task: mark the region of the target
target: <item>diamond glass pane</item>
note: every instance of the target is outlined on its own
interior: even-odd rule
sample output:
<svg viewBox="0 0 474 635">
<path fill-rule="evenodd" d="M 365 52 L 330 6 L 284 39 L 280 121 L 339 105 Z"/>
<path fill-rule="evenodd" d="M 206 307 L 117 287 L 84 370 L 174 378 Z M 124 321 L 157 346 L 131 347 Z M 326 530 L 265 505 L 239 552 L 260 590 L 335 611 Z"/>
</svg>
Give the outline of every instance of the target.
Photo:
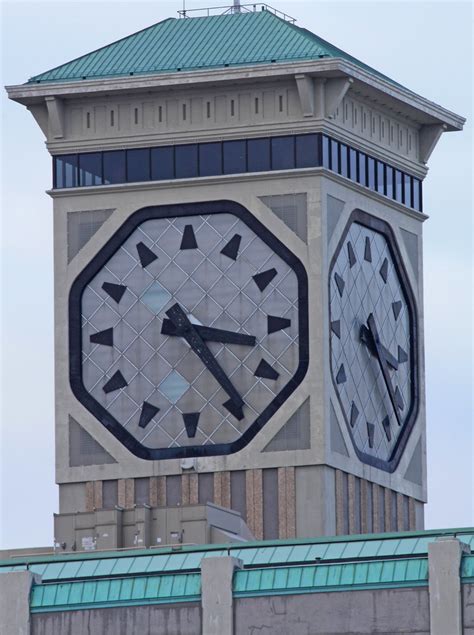
<svg viewBox="0 0 474 635">
<path fill-rule="evenodd" d="M 172 296 L 168 291 L 157 282 L 154 282 L 140 298 L 142 302 L 146 304 L 149 309 L 156 314 L 159 314 L 163 307 L 168 303 Z"/>
</svg>

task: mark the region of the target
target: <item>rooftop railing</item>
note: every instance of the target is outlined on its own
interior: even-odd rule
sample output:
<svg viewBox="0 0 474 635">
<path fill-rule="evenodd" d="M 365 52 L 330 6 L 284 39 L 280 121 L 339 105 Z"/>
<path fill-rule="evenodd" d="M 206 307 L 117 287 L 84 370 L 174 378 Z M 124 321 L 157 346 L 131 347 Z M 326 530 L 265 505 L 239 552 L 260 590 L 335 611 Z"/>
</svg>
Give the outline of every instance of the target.
<svg viewBox="0 0 474 635">
<path fill-rule="evenodd" d="M 186 9 L 183 2 L 183 9 L 178 10 L 179 18 L 202 17 L 208 17 L 214 15 L 220 15 L 242 13 L 251 13 L 259 11 L 267 11 L 292 24 L 296 22 L 296 19 L 281 11 L 265 3 L 237 4 L 202 8 L 190 9 Z"/>
</svg>

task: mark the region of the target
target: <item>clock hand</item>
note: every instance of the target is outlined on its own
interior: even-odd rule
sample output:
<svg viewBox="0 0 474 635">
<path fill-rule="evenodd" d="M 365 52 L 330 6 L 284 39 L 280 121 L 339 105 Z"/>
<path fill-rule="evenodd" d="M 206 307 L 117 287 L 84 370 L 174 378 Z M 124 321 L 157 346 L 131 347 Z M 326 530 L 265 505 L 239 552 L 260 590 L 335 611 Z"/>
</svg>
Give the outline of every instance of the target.
<svg viewBox="0 0 474 635">
<path fill-rule="evenodd" d="M 193 324 L 193 326 L 204 342 L 207 341 L 250 346 L 255 346 L 256 342 L 256 338 L 253 336 L 221 329 L 220 329 Z M 171 319 L 164 319 L 162 325 L 161 333 L 172 336 L 183 336 L 182 332 Z"/>
<path fill-rule="evenodd" d="M 365 325 L 362 325 L 360 329 L 360 338 L 362 342 L 366 345 L 370 353 L 375 356 L 377 355 L 373 339 L 369 330 Z M 398 359 L 390 353 L 390 351 L 381 344 L 380 344 L 384 357 L 387 362 L 392 369 L 397 370 L 399 365 Z"/>
<path fill-rule="evenodd" d="M 368 329 L 373 340 L 373 344 L 375 348 L 377 357 L 382 371 L 382 373 L 396 417 L 398 424 L 401 425 L 402 423 L 393 388 L 390 378 L 387 363 L 383 351 L 375 321 L 373 314 L 371 313 L 368 318 L 367 323 Z"/>
<path fill-rule="evenodd" d="M 194 325 L 190 321 L 180 305 L 175 303 L 166 313 L 180 334 L 188 343 L 193 350 L 229 396 L 231 404 L 229 409 L 239 421 L 244 417 L 242 408 L 245 403 L 207 346 Z"/>
</svg>

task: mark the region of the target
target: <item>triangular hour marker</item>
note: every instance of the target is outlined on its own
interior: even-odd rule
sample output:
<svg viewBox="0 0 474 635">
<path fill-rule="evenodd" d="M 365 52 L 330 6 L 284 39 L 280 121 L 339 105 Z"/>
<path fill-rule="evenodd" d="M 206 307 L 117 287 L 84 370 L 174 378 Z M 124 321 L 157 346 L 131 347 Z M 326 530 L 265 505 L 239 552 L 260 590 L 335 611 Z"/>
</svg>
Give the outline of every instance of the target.
<svg viewBox="0 0 474 635">
<path fill-rule="evenodd" d="M 331 322 L 331 329 L 334 334 L 340 339 L 341 337 L 341 329 L 340 320 L 336 320 Z"/>
<path fill-rule="evenodd" d="M 345 364 L 341 364 L 341 365 L 336 376 L 336 383 L 339 384 L 345 383 L 347 379 L 345 370 L 344 365 Z"/>
<path fill-rule="evenodd" d="M 352 428 L 353 428 L 356 423 L 357 419 L 359 415 L 359 412 L 354 402 L 352 402 L 350 416 L 350 424 Z"/>
<path fill-rule="evenodd" d="M 372 262 L 371 246 L 369 237 L 366 237 L 365 242 L 364 255 L 364 259 L 369 262 Z"/>
<path fill-rule="evenodd" d="M 113 346 L 113 327 L 108 329 L 104 330 L 90 335 L 90 342 L 92 343 L 99 344 L 107 346 Z"/>
<path fill-rule="evenodd" d="M 136 246 L 137 251 L 142 267 L 145 268 L 155 260 L 158 258 L 154 252 L 146 246 L 143 242 L 139 242 Z"/>
<path fill-rule="evenodd" d="M 355 253 L 352 246 L 351 242 L 348 242 L 347 244 L 349 263 L 351 269 L 357 261 Z"/>
<path fill-rule="evenodd" d="M 235 234 L 230 240 L 223 248 L 220 253 L 236 261 L 238 254 L 242 237 L 238 234 Z"/>
<path fill-rule="evenodd" d="M 402 307 L 402 303 L 401 301 L 397 301 L 392 303 L 392 309 L 394 316 L 395 320 L 397 320 L 401 311 Z"/>
<path fill-rule="evenodd" d="M 261 292 L 264 290 L 277 274 L 277 270 L 274 268 L 267 270 L 258 274 L 254 275 L 253 278 Z"/>
<path fill-rule="evenodd" d="M 337 273 L 335 273 L 334 276 L 340 297 L 342 297 L 344 291 L 345 283 L 342 277 Z"/>
<path fill-rule="evenodd" d="M 397 386 L 395 390 L 395 396 L 394 394 L 396 406 L 401 410 L 405 409 L 404 408 L 404 403 L 403 398 L 398 386 Z"/>
<path fill-rule="evenodd" d="M 106 393 L 114 392 L 128 385 L 127 382 L 120 371 L 117 371 L 106 383 L 103 387 L 103 391 Z"/>
<path fill-rule="evenodd" d="M 198 247 L 192 225 L 185 225 L 183 235 L 180 247 L 181 250 L 195 249 Z"/>
<path fill-rule="evenodd" d="M 102 288 L 115 302 L 119 303 L 124 294 L 127 289 L 127 287 L 123 285 L 116 284 L 107 282 L 103 282 Z"/>
<path fill-rule="evenodd" d="M 291 321 L 290 319 L 273 316 L 269 315 L 267 318 L 267 329 L 269 334 L 291 327 Z"/>
<path fill-rule="evenodd" d="M 159 411 L 160 409 L 152 404 L 148 402 L 144 401 L 143 403 L 138 426 L 144 429 L 148 424 Z"/>
<path fill-rule="evenodd" d="M 280 374 L 275 370 L 272 367 L 266 360 L 262 359 L 258 365 L 255 371 L 254 376 L 273 380 L 277 380 Z"/>
<path fill-rule="evenodd" d="M 183 413 L 183 419 L 186 431 L 188 438 L 194 438 L 196 434 L 200 414 L 198 411 L 193 413 Z"/>
<path fill-rule="evenodd" d="M 386 282 L 387 284 L 388 274 L 388 262 L 387 258 L 385 258 L 380 269 L 380 274 L 385 284 Z"/>
<path fill-rule="evenodd" d="M 408 361 L 408 355 L 401 346 L 398 346 L 398 362 L 400 363 L 404 363 Z"/>
<path fill-rule="evenodd" d="M 388 415 L 383 419 L 382 424 L 383 427 L 388 441 L 391 441 L 391 437 L 390 420 Z"/>
<path fill-rule="evenodd" d="M 373 448 L 374 442 L 374 436 L 375 428 L 374 424 L 367 422 L 368 444 L 369 443 L 369 448 Z"/>
</svg>

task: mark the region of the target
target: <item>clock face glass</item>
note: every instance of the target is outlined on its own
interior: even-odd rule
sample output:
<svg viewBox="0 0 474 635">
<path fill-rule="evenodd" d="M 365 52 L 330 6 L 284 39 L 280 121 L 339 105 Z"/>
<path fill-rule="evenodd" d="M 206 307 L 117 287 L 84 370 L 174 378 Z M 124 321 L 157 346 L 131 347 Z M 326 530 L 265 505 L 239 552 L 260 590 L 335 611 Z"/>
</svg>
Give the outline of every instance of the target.
<svg viewBox="0 0 474 635">
<path fill-rule="evenodd" d="M 331 369 L 333 381 L 356 451 L 365 462 L 387 470 L 394 470 L 414 421 L 417 409 L 416 313 L 411 291 L 398 250 L 389 227 L 385 223 L 366 214 L 355 211 L 335 254 L 330 273 L 330 305 Z"/>
<path fill-rule="evenodd" d="M 70 298 L 71 384 L 80 401 L 133 452 L 144 458 L 161 458 L 225 453 L 235 451 L 247 443 L 285 400 L 304 376 L 307 364 L 307 332 L 306 275 L 300 262 L 244 208 L 230 202 L 195 206 L 148 208 L 135 213 L 107 244 L 74 283 Z"/>
</svg>

